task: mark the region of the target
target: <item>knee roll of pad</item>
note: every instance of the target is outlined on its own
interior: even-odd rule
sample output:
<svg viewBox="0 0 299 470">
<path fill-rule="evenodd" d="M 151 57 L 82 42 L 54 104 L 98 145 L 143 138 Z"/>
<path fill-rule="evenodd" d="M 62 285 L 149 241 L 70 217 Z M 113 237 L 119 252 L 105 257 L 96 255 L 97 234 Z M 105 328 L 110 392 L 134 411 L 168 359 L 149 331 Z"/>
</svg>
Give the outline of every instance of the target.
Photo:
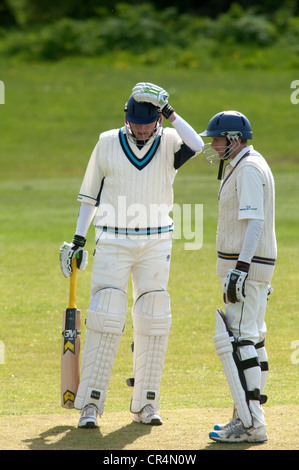
<svg viewBox="0 0 299 470">
<path fill-rule="evenodd" d="M 125 293 L 118 289 L 107 288 L 101 290 L 96 293 L 91 302 L 90 307 L 87 313 L 86 324 L 86 332 L 81 364 L 81 379 L 75 401 L 75 408 L 82 409 L 85 405 L 93 403 L 98 407 L 100 414 L 103 413 L 106 394 L 115 357 L 119 344 L 121 336 L 125 326 L 126 318 L 127 298 Z"/>
<path fill-rule="evenodd" d="M 158 291 L 156 292 L 150 292 L 142 295 L 136 302 L 133 309 L 133 327 L 135 331 L 141 334 L 152 336 L 168 335 L 171 327 L 171 320 L 170 301 L 169 294 L 165 291 Z"/>
</svg>

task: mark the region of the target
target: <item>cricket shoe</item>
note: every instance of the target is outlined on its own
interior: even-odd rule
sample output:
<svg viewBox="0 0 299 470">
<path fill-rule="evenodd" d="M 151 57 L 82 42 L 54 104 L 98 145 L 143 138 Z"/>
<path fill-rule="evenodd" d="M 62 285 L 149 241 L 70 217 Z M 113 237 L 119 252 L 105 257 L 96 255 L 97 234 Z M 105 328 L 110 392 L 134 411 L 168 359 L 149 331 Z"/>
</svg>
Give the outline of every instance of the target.
<svg viewBox="0 0 299 470">
<path fill-rule="evenodd" d="M 162 425 L 162 420 L 158 412 L 151 406 L 153 405 L 147 405 L 138 413 L 134 413 L 133 416 L 133 421 L 138 422 L 140 422 L 144 424 L 157 425 Z"/>
<path fill-rule="evenodd" d="M 244 427 L 241 421 L 236 422 L 238 423 L 231 423 L 221 430 L 215 431 L 210 432 L 209 437 L 213 440 L 218 442 L 227 443 L 240 443 L 244 442 L 253 443 L 260 443 L 264 442 L 268 440 L 265 427 L 264 426 L 257 428 L 252 427 L 248 428 Z"/>
<path fill-rule="evenodd" d="M 219 431 L 224 429 L 234 424 L 236 424 L 240 422 L 240 419 L 238 418 L 234 418 L 227 423 L 219 424 L 214 425 L 214 430 L 215 430 Z"/>
<path fill-rule="evenodd" d="M 82 410 L 78 425 L 79 428 L 97 428 L 98 426 L 97 420 L 97 416 L 99 413 L 98 409 L 95 405 L 89 404 L 82 409 Z"/>
</svg>

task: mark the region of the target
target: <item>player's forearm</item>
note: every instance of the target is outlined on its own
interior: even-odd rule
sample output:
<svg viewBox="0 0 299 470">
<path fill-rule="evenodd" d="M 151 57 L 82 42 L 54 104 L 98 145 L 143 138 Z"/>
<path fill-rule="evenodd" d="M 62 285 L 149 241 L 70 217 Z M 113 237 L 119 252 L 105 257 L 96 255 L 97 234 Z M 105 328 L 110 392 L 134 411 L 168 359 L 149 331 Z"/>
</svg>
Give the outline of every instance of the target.
<svg viewBox="0 0 299 470">
<path fill-rule="evenodd" d="M 192 150 L 195 152 L 200 152 L 202 149 L 204 144 L 202 139 L 188 123 L 182 118 L 174 112 L 169 116 L 169 120 L 172 124 L 185 144 Z"/>
<path fill-rule="evenodd" d="M 177 118 L 177 115 L 175 111 L 173 109 L 172 115 L 171 113 L 168 119 L 171 123 Z"/>
<path fill-rule="evenodd" d="M 98 207 L 89 204 L 83 203 L 81 203 L 81 204 L 77 221 L 76 234 L 77 235 L 84 237 L 86 237 L 87 232 L 90 225 L 96 212 L 97 208 Z"/>
<path fill-rule="evenodd" d="M 249 219 L 248 222 L 243 243 L 241 252 L 239 256 L 239 261 L 242 261 L 246 263 L 250 263 L 252 258 L 254 255 L 257 248 L 261 233 L 264 225 L 264 221 L 259 219 Z"/>
</svg>

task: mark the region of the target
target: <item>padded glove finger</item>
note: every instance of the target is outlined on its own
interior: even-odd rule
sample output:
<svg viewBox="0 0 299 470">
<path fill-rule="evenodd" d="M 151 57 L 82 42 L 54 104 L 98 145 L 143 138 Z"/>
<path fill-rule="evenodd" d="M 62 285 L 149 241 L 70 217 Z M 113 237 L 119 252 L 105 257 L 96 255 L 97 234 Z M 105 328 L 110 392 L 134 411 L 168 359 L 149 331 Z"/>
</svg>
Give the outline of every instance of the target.
<svg viewBox="0 0 299 470">
<path fill-rule="evenodd" d="M 161 113 L 162 110 L 168 103 L 169 94 L 162 88 L 151 83 L 143 82 L 139 82 L 141 83 L 136 84 L 132 91 L 132 94 L 135 100 L 139 102 L 149 102 L 155 106 Z"/>
<path fill-rule="evenodd" d="M 230 269 L 226 277 L 223 287 L 223 298 L 225 303 L 227 304 L 229 303 L 244 302 L 245 298 L 245 281 L 248 275 L 248 273 L 241 271 L 237 269 Z"/>
</svg>

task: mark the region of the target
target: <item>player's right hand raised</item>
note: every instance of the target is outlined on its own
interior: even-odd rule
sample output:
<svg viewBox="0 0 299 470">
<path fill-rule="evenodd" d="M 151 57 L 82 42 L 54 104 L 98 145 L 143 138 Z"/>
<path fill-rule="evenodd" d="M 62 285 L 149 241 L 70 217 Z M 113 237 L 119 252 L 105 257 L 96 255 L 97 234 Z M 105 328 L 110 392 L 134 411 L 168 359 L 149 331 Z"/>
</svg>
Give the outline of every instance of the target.
<svg viewBox="0 0 299 470">
<path fill-rule="evenodd" d="M 72 262 L 74 257 L 76 258 L 77 264 L 78 269 L 84 270 L 88 263 L 88 252 L 82 249 L 86 242 L 86 238 L 76 235 L 75 235 L 72 244 L 65 242 L 60 246 L 59 260 L 60 258 L 60 267 L 63 275 L 67 278 L 72 274 Z"/>
</svg>

